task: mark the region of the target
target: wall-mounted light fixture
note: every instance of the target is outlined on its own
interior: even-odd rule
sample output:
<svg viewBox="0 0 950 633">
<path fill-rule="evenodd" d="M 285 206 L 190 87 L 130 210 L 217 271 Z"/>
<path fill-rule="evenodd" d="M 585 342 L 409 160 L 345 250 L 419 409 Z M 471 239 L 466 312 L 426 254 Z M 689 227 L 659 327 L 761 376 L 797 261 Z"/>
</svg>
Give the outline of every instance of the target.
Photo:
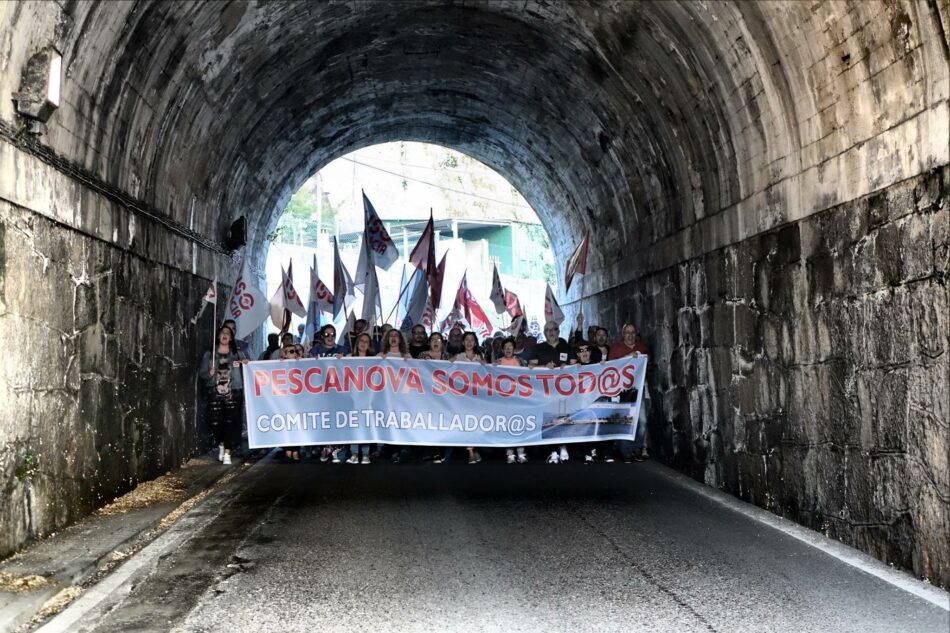
<svg viewBox="0 0 950 633">
<path fill-rule="evenodd" d="M 33 55 L 28 61 L 22 72 L 20 90 L 13 95 L 18 113 L 42 124 L 46 123 L 60 103 L 62 72 L 62 56 L 55 48 L 47 47 Z"/>
</svg>

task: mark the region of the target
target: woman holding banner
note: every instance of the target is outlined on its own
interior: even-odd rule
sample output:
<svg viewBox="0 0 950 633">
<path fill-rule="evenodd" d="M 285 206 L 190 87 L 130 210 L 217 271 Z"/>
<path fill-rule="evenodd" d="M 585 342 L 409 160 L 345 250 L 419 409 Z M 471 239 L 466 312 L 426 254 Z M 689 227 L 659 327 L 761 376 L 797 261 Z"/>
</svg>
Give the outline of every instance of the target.
<svg viewBox="0 0 950 633">
<path fill-rule="evenodd" d="M 484 355 L 480 352 L 477 335 L 471 331 L 466 331 L 463 336 L 462 341 L 462 352 L 456 355 L 452 360 L 454 362 L 465 362 L 485 364 Z M 469 454 L 468 464 L 476 464 L 481 462 L 481 457 L 475 447 L 466 447 Z"/>
<path fill-rule="evenodd" d="M 450 356 L 445 347 L 445 341 L 441 332 L 433 332 L 429 338 L 429 349 L 420 353 L 419 360 L 449 360 Z"/>
<path fill-rule="evenodd" d="M 389 355 L 399 356 L 406 360 L 410 358 L 408 347 L 401 331 L 394 329 L 388 331 L 381 347 L 383 351 L 380 352 L 380 357 L 384 359 Z"/>
<path fill-rule="evenodd" d="M 212 433 L 219 449 L 218 460 L 227 465 L 231 465 L 231 452 L 239 447 L 241 442 L 241 428 L 243 417 L 243 379 L 241 365 L 247 362 L 247 358 L 239 351 L 235 343 L 232 330 L 226 325 L 217 330 L 215 347 L 210 351 L 205 352 L 200 367 L 201 374 L 209 391 L 209 417 Z"/>
<path fill-rule="evenodd" d="M 500 354 L 494 363 L 497 366 L 514 367 L 527 367 L 527 362 L 515 356 L 515 349 L 516 341 L 512 336 L 503 340 L 500 347 Z M 519 446 L 514 448 L 506 448 L 506 458 L 508 464 L 521 463 L 527 463 L 528 459 L 526 455 L 524 447 Z"/>
<path fill-rule="evenodd" d="M 350 357 L 372 357 L 376 355 L 373 349 L 373 343 L 369 334 L 364 332 L 359 334 L 353 342 L 353 350 Z M 363 444 L 350 444 L 350 456 L 345 462 L 349 464 L 360 464 L 367 465 L 371 463 L 370 456 L 370 444 L 365 443 Z M 362 453 L 362 459 L 359 458 Z"/>
</svg>

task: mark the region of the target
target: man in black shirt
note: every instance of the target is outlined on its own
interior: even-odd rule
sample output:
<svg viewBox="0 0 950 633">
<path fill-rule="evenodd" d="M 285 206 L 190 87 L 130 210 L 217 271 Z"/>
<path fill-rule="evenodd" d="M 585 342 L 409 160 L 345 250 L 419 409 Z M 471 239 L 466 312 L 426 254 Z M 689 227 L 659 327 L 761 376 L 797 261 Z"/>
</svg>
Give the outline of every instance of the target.
<svg viewBox="0 0 950 633">
<path fill-rule="evenodd" d="M 549 368 L 561 367 L 576 363 L 576 358 L 567 342 L 560 338 L 558 325 L 553 321 L 548 321 L 545 325 L 543 331 L 545 340 L 535 346 L 529 364 L 533 366 L 541 366 Z"/>
<path fill-rule="evenodd" d="M 411 332 L 411 336 L 408 347 L 411 358 L 418 358 L 421 353 L 429 349 L 428 340 L 425 327 L 420 324 L 412 326 Z"/>
</svg>

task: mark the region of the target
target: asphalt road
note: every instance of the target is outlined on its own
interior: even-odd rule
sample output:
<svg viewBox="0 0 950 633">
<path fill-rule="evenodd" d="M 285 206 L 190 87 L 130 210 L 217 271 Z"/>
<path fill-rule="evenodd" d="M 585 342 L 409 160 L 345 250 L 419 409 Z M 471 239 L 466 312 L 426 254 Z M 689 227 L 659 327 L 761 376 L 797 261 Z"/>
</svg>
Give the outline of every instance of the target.
<svg viewBox="0 0 950 633">
<path fill-rule="evenodd" d="M 610 631 L 783 631 L 940 632 L 950 631 L 949 612 L 768 526 L 729 509 L 680 484 L 658 464 L 514 465 L 487 461 L 480 464 L 351 465 L 261 463 L 234 482 L 228 496 L 196 509 L 205 523 L 183 544 L 159 556 L 148 578 L 127 589 L 128 595 L 108 610 L 83 616 L 81 630 L 108 631 Z"/>
</svg>

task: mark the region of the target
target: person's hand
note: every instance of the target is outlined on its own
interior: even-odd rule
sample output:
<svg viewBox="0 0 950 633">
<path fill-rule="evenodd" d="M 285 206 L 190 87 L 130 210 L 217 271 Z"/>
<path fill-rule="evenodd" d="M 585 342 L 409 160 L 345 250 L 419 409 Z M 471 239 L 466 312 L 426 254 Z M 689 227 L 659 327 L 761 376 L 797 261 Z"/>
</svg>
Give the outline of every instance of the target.
<svg viewBox="0 0 950 633">
<path fill-rule="evenodd" d="M 344 356 L 341 354 L 335 354 L 334 357 L 336 359 L 340 359 Z"/>
<path fill-rule="evenodd" d="M 582 313 L 579 313 L 576 318 L 576 321 L 579 329 L 581 327 L 584 321 L 584 317 Z"/>
<path fill-rule="evenodd" d="M 551 369 L 555 368 L 556 366 L 553 361 L 549 361 L 546 365 L 546 368 Z"/>
<path fill-rule="evenodd" d="M 214 376 L 215 374 L 215 368 L 213 367 L 212 366 L 209 370 L 209 376 Z"/>
<path fill-rule="evenodd" d="M 408 360 L 412 357 L 410 355 L 406 354 L 402 356 L 403 360 Z"/>
<path fill-rule="evenodd" d="M 381 352 L 379 355 L 381 359 L 385 360 L 387 356 L 388 355 L 384 352 Z"/>
</svg>

